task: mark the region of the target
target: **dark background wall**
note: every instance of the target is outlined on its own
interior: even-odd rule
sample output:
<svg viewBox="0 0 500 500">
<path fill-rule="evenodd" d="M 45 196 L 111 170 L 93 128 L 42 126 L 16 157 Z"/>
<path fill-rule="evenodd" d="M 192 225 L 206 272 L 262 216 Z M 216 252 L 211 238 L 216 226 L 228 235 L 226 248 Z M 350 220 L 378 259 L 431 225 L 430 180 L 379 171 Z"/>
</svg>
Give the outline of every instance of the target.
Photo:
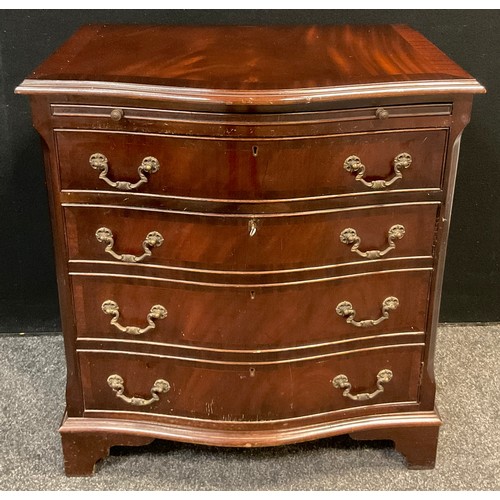
<svg viewBox="0 0 500 500">
<path fill-rule="evenodd" d="M 59 330 L 59 315 L 48 207 L 39 140 L 31 125 L 29 102 L 26 97 L 14 95 L 14 87 L 74 32 L 81 24 L 96 23 L 228 24 L 281 24 L 404 23 L 416 28 L 488 88 L 488 94 L 476 97 L 472 120 L 463 136 L 445 277 L 441 314 L 442 322 L 479 322 L 500 321 L 500 282 L 499 259 L 500 237 L 500 151 L 500 100 L 498 95 L 500 74 L 500 11 L 419 10 L 331 10 L 213 11 L 131 10 L 65 11 L 0 11 L 0 328 L 0 332 L 51 332 Z"/>
</svg>

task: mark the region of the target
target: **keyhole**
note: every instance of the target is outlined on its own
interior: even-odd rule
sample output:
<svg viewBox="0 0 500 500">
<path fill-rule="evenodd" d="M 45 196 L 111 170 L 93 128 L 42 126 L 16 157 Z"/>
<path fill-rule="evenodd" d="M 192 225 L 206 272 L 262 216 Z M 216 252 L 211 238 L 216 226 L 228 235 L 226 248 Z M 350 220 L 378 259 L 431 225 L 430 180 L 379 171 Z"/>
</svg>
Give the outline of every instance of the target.
<svg viewBox="0 0 500 500">
<path fill-rule="evenodd" d="M 252 153 L 254 157 L 257 157 L 258 153 L 258 146 L 253 146 L 252 149 Z"/>
<path fill-rule="evenodd" d="M 255 367 L 254 369 L 253 367 L 249 369 L 250 377 L 254 377 L 255 375 L 255 370 L 256 372 Z"/>
<path fill-rule="evenodd" d="M 257 221 L 254 219 L 250 219 L 248 223 L 248 226 L 249 236 L 252 237 L 256 234 L 257 228 Z"/>
<path fill-rule="evenodd" d="M 250 297 L 252 300 L 255 299 L 255 292 L 256 291 L 252 290 L 250 292 Z"/>
</svg>

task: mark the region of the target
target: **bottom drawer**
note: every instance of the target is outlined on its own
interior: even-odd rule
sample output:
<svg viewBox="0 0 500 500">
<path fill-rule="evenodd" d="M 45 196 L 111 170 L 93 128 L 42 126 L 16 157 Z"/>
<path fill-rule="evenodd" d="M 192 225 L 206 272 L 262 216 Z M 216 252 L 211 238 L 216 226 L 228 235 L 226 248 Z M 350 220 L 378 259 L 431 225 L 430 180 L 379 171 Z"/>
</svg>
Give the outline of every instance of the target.
<svg viewBox="0 0 500 500">
<path fill-rule="evenodd" d="M 282 362 L 250 363 L 215 362 L 109 351 L 80 351 L 79 355 L 86 410 L 103 410 L 150 413 L 192 418 L 225 421 L 261 421 L 291 418 L 359 407 L 369 405 L 416 402 L 418 397 L 419 375 L 422 356 L 422 344 L 368 349 Z"/>
</svg>

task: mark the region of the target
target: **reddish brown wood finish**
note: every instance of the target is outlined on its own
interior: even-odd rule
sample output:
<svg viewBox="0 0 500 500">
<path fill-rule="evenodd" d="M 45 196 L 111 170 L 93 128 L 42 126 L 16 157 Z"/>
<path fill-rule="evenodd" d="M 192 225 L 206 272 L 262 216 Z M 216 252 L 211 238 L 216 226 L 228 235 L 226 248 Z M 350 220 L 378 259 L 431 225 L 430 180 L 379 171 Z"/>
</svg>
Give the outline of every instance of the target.
<svg viewBox="0 0 500 500">
<path fill-rule="evenodd" d="M 211 445 L 244 447 L 273 446 L 304 441 L 314 438 L 326 437 L 349 433 L 355 438 L 358 431 L 369 429 L 389 430 L 382 439 L 395 438 L 395 429 L 402 438 L 407 432 L 410 438 L 407 442 L 414 446 L 415 453 L 408 453 L 408 458 L 414 458 L 418 469 L 418 453 L 425 441 L 419 439 L 420 447 L 410 437 L 428 434 L 436 435 L 441 422 L 436 412 L 423 412 L 416 410 L 409 405 L 398 407 L 393 405 L 394 412 L 376 415 L 348 418 L 332 421 L 329 413 L 313 419 L 297 419 L 290 421 L 290 426 L 286 420 L 277 427 L 275 422 L 222 422 L 214 426 L 207 426 L 206 420 L 189 420 L 189 425 L 183 420 L 170 417 L 151 416 L 148 422 L 142 421 L 143 416 L 139 414 L 126 414 L 125 418 L 116 419 L 117 415 L 112 412 L 88 412 L 89 418 L 66 417 L 61 428 L 63 443 L 68 439 L 72 445 L 68 456 L 81 456 L 82 460 L 67 461 L 67 475 L 91 475 L 94 469 L 92 458 L 98 459 L 107 454 L 107 447 L 111 445 L 123 443 L 128 437 L 132 437 L 128 445 L 143 444 L 140 440 L 159 438 L 194 443 L 204 442 Z M 434 443 L 429 442 L 430 450 L 434 450 Z M 427 454 L 428 450 L 422 450 L 423 457 Z M 107 446 L 101 444 L 104 440 Z"/>
<path fill-rule="evenodd" d="M 339 131 L 336 127 L 351 123 L 358 125 L 367 123 L 374 129 L 382 122 L 384 130 L 397 123 L 399 128 L 405 128 L 401 120 L 412 118 L 412 126 L 424 116 L 428 125 L 428 120 L 450 117 L 452 110 L 452 105 L 444 99 L 442 103 L 391 105 L 384 106 L 385 115 L 381 117 L 379 107 L 370 106 L 359 108 L 309 112 L 281 113 L 261 113 L 250 116 L 246 113 L 197 113 L 168 109 L 156 102 L 154 107 L 130 107 L 118 101 L 108 102 L 104 104 L 77 104 L 72 102 L 50 105 L 51 113 L 58 121 L 63 129 L 73 128 L 132 131 L 136 132 L 150 130 L 151 132 L 188 134 L 196 137 L 206 135 L 228 137 L 274 137 L 312 135 L 322 135 Z M 121 120 L 113 120 L 110 115 L 118 109 L 121 113 Z"/>
<path fill-rule="evenodd" d="M 381 404 L 417 401 L 422 348 L 418 346 L 403 346 L 355 352 L 341 356 L 326 356 L 318 359 L 266 364 L 190 361 L 166 357 L 129 355 L 118 352 L 94 351 L 80 351 L 79 353 L 86 410 L 110 410 L 147 413 L 155 413 L 199 419 L 230 421 L 253 421 L 285 419 Z M 170 385 L 170 390 L 164 394 L 159 394 L 159 401 L 147 406 L 137 407 L 122 401 L 107 384 L 107 377 L 116 373 L 123 378 L 126 397 L 152 398 L 150 391 L 156 379 L 165 379 Z M 342 395 L 344 390 L 332 387 L 332 379 L 339 374 L 347 375 L 352 384 L 352 395 L 362 392 L 373 393 L 377 388 L 377 373 L 383 369 L 391 369 L 395 378 L 386 384 L 384 392 L 367 401 L 354 401 Z M 366 367 L 362 372 L 357 367 L 361 364 Z"/>
<path fill-rule="evenodd" d="M 433 358 L 448 229 L 461 134 L 470 117 L 471 93 L 485 92 L 483 87 L 416 32 L 405 26 L 293 27 L 85 27 L 16 90 L 32 95 L 34 123 L 43 139 L 56 249 L 57 269 L 68 370 L 67 413 L 61 431 L 68 475 L 91 474 L 95 463 L 114 444 L 143 444 L 154 438 L 228 446 L 269 446 L 346 433 L 360 439 L 393 439 L 411 466 L 430 467 L 434 461 L 440 419 L 434 410 Z M 157 156 L 161 170 L 135 192 L 122 192 L 107 185 L 89 165 L 89 156 L 99 151 L 108 157 L 110 179 L 137 182 L 137 168 L 145 156 Z M 159 230 L 166 239 L 142 265 L 116 262 L 95 239 L 95 229 L 104 226 L 113 230 L 117 253 L 136 253 L 148 231 Z M 393 157 L 404 151 L 412 155 L 413 163 L 389 189 L 371 190 L 342 168 L 347 156 L 358 155 L 366 166 L 366 180 L 391 178 Z M 392 224 L 405 224 L 407 234 L 385 258 L 369 261 L 352 253 L 339 239 L 339 231 L 352 226 L 362 239 L 361 250 L 381 248 Z M 111 372 L 123 375 L 127 394 L 146 398 L 155 378 L 168 378 L 172 389 L 156 404 L 140 411 L 117 399 L 105 380 Z M 103 300 L 114 299 L 120 306 L 120 324 L 144 327 L 151 305 L 164 304 L 169 314 L 141 337 L 119 332 L 101 310 Z M 385 391 L 367 403 L 349 401 L 330 381 L 343 371 L 353 384 L 352 393 L 373 391 L 378 370 L 389 367 L 395 374 Z M 359 329 L 335 313 L 336 304 L 347 299 L 357 312 L 356 319 L 378 319 L 384 298 L 396 295 L 401 305 L 378 325 Z M 111 112 L 118 107 L 124 115 L 113 122 Z M 250 237 L 248 223 L 254 218 L 257 232 Z"/>
<path fill-rule="evenodd" d="M 428 269 L 404 272 L 367 274 L 349 278 L 298 285 L 262 287 L 217 287 L 184 285 L 175 283 L 113 278 L 104 276 L 92 277 L 73 276 L 74 304 L 78 337 L 130 339 L 130 335 L 121 333 L 109 323 L 113 317 L 102 313 L 101 306 L 105 300 L 114 300 L 120 306 L 120 323 L 124 326 L 147 326 L 146 318 L 152 306 L 158 304 L 166 308 L 169 314 L 164 320 L 157 320 L 157 327 L 136 340 L 227 349 L 266 349 L 319 343 L 348 338 L 398 332 L 424 331 L 427 317 L 427 304 L 430 275 Z M 363 328 L 353 326 L 334 311 L 341 301 L 350 301 L 357 313 L 356 319 L 378 319 L 382 314 L 382 302 L 389 296 L 398 297 L 400 306 L 390 313 L 388 319 L 375 326 Z"/>
<path fill-rule="evenodd" d="M 145 157 L 152 156 L 159 160 L 160 170 L 149 176 L 148 183 L 136 188 L 136 192 L 220 200 L 295 198 L 348 193 L 371 190 L 343 168 L 344 161 L 352 155 L 357 155 L 366 166 L 366 180 L 389 179 L 393 176 L 393 160 L 400 153 L 409 153 L 413 160 L 411 166 L 403 171 L 403 178 L 393 184 L 390 189 L 427 188 L 440 188 L 446 131 L 438 130 L 393 132 L 376 134 L 357 134 L 348 136 L 264 141 L 236 141 L 211 138 L 201 139 L 177 138 L 153 135 L 88 132 L 79 130 L 56 132 L 60 163 L 61 187 L 67 190 L 113 190 L 89 164 L 89 157 L 95 153 L 105 154 L 109 163 L 109 178 L 113 181 L 138 182 L 137 170 Z M 253 148 L 258 148 L 255 157 Z"/>
<path fill-rule="evenodd" d="M 427 103 L 424 97 L 414 98 L 370 101 L 360 109 L 357 102 L 345 103 L 332 102 L 327 110 L 316 110 L 311 106 L 302 111 L 294 106 L 287 109 L 273 109 L 267 112 L 247 113 L 227 110 L 223 112 L 195 112 L 173 109 L 161 101 L 144 102 L 143 106 L 131 100 L 117 99 L 110 100 L 102 97 L 67 96 L 65 104 L 50 104 L 51 119 L 56 129 L 64 131 L 74 130 L 153 134 L 186 137 L 193 139 L 221 137 L 225 139 L 262 140 L 329 136 L 370 132 L 381 132 L 420 129 L 448 128 L 451 122 L 453 96 L 439 96 L 435 103 Z M 111 113 L 118 110 L 124 114 L 118 122 L 111 118 Z M 377 114 L 381 106 L 388 115 L 384 120 Z"/>
<path fill-rule="evenodd" d="M 218 89 L 282 89 L 370 83 L 376 80 L 387 81 L 473 78 L 424 39 L 405 26 L 281 26 L 267 27 L 247 26 L 189 27 L 161 26 L 108 26 L 85 26 L 54 55 L 37 68 L 31 77 L 39 79 L 72 79 L 148 83 L 178 87 Z M 412 37 L 412 43 L 419 43 L 418 50 L 404 38 Z"/>
<path fill-rule="evenodd" d="M 396 258 L 415 256 L 432 256 L 435 222 L 439 203 L 434 202 L 427 204 L 411 204 L 336 211 L 306 215 L 285 214 L 281 216 L 230 217 L 219 214 L 205 215 L 189 215 L 151 212 L 103 207 L 88 208 L 84 205 L 66 207 L 65 216 L 70 260 L 91 260 L 120 262 L 117 258 L 105 252 L 106 244 L 98 241 L 95 235 L 98 228 L 105 227 L 112 231 L 114 239 L 113 250 L 118 254 L 130 254 L 141 256 L 144 252 L 142 244 L 149 232 L 157 230 L 164 238 L 162 246 L 151 248 L 152 255 L 139 262 L 135 272 L 139 272 L 143 264 L 247 272 L 286 269 L 294 269 L 364 261 L 368 260 L 351 251 L 352 245 L 341 243 L 340 234 L 345 228 L 354 228 L 361 239 L 360 251 L 375 250 L 384 251 L 388 246 L 388 230 L 395 225 L 403 225 L 405 229 L 404 238 L 395 241 L 396 247 L 383 257 Z M 254 222 L 256 229 L 255 235 L 250 236 L 250 228 Z M 304 241 L 314 242 L 314 245 L 304 245 Z"/>
<path fill-rule="evenodd" d="M 435 464 L 439 432 L 439 425 L 431 425 L 412 428 L 392 428 L 366 430 L 349 434 L 351 437 L 358 440 L 390 440 L 394 442 L 396 450 L 403 454 L 406 459 L 408 468 L 418 470 L 434 468 Z"/>
<path fill-rule="evenodd" d="M 112 446 L 143 446 L 151 443 L 155 439 L 153 438 L 127 434 L 122 434 L 109 432 L 105 434 L 91 434 L 87 432 L 73 433 L 62 433 L 61 435 L 64 458 L 65 473 L 69 476 L 89 476 L 94 473 L 96 462 L 107 457 Z"/>
</svg>

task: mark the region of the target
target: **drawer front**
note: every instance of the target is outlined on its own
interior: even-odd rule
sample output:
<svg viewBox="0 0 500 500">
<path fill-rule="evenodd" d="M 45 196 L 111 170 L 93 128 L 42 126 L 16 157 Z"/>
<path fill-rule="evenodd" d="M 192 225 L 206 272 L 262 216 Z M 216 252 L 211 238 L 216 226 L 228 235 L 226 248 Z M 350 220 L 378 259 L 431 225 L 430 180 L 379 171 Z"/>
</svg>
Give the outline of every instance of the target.
<svg viewBox="0 0 500 500">
<path fill-rule="evenodd" d="M 235 200 L 282 199 L 336 195 L 385 189 L 418 189 L 439 188 L 447 134 L 446 129 L 419 130 L 366 133 L 320 137 L 255 140 L 239 140 L 211 137 L 193 138 L 111 132 L 66 130 L 56 132 L 62 188 L 66 190 L 108 190 L 205 199 Z M 402 177 L 397 179 L 395 169 L 395 158 L 402 154 L 411 156 L 411 166 L 400 159 L 396 162 Z M 376 183 L 370 188 L 366 184 L 378 180 L 395 181 L 385 188 Z M 360 160 L 347 162 L 348 172 L 344 167 L 346 160 L 354 156 Z M 360 174 L 360 164 L 364 164 L 365 172 Z M 151 157 L 157 162 L 153 168 Z M 355 174 L 362 177 L 358 182 Z"/>
<path fill-rule="evenodd" d="M 387 333 L 424 331 L 426 327 L 427 303 L 431 273 L 429 269 L 374 273 L 295 285 L 275 286 L 212 286 L 190 285 L 165 281 L 101 276 L 72 276 L 76 324 L 79 338 L 97 338 L 164 343 L 221 349 L 271 349 L 331 342 L 340 339 L 363 337 Z M 166 310 L 166 314 L 154 316 L 160 309 L 152 310 L 152 306 L 161 306 Z M 375 319 L 375 324 L 356 326 L 356 322 Z M 355 315 L 347 314 L 346 302 L 350 303 Z M 395 303 L 389 297 L 395 297 L 400 303 L 394 308 Z M 128 331 L 122 331 L 127 327 L 133 327 Z"/>
<path fill-rule="evenodd" d="M 99 260 L 191 268 L 249 271 L 302 268 L 337 264 L 383 257 L 431 256 L 432 252 L 435 222 L 439 203 L 400 204 L 306 215 L 285 214 L 281 216 L 259 217 L 189 215 L 107 207 L 87 208 L 83 206 L 69 206 L 65 208 L 65 215 L 69 255 L 72 260 Z"/>
<path fill-rule="evenodd" d="M 232 421 L 261 421 L 291 418 L 333 411 L 353 409 L 369 405 L 416 402 L 418 395 L 418 383 L 422 353 L 422 346 L 398 346 L 374 350 L 367 350 L 313 359 L 280 363 L 256 364 L 211 363 L 167 357 L 157 357 L 116 352 L 80 351 L 79 356 L 86 410 L 109 410 L 160 414 L 200 419 Z M 343 395 L 347 384 L 351 384 L 350 393 L 354 399 Z"/>
</svg>

